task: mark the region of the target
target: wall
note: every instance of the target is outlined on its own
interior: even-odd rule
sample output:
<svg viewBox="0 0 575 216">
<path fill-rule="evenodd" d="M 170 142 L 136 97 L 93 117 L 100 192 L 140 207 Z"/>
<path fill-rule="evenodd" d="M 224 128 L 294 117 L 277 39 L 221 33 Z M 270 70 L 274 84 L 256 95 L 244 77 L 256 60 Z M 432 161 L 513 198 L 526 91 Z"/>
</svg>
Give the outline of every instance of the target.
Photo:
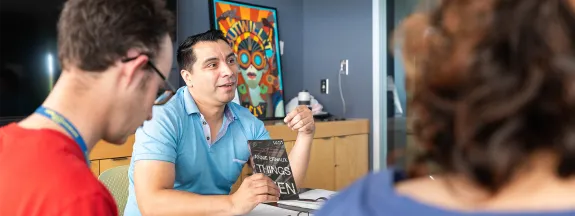
<svg viewBox="0 0 575 216">
<path fill-rule="evenodd" d="M 274 7 L 278 9 L 279 39 L 284 42 L 284 54 L 281 56 L 283 77 L 283 81 L 286 103 L 292 98 L 297 96 L 297 94 L 303 87 L 302 79 L 303 73 L 302 55 L 303 43 L 303 30 L 302 25 L 303 21 L 302 4 L 302 0 L 239 0 L 239 2 L 243 2 Z M 209 5 L 208 0 L 178 0 L 178 43 L 181 43 L 186 37 L 206 31 L 210 29 L 209 12 Z M 176 69 L 174 69 L 170 77 L 170 82 L 180 86 L 185 85 Z"/>
<path fill-rule="evenodd" d="M 304 88 L 308 89 L 329 112 L 339 116 L 343 115 L 342 101 L 339 93 L 338 76 L 341 59 L 349 59 L 349 76 L 341 76 L 342 90 L 346 105 L 346 118 L 372 118 L 372 27 L 371 0 L 359 0 L 355 1 L 343 0 L 314 0 L 303 2 L 303 12 L 305 21 L 303 25 L 304 48 L 303 53 Z M 320 79 L 329 79 L 329 94 L 320 94 Z"/>
<path fill-rule="evenodd" d="M 349 58 L 349 76 L 341 75 L 341 84 L 346 106 L 345 118 L 365 118 L 372 119 L 373 102 L 372 97 L 372 14 L 372 0 L 367 0 L 308 0 L 303 2 L 303 14 L 304 18 L 303 29 L 304 46 L 303 51 L 303 79 L 304 87 L 324 106 L 325 110 L 338 116 L 343 116 L 343 108 L 338 85 L 338 74 L 340 67 L 340 60 Z M 320 94 L 320 85 L 321 79 L 329 79 L 329 94 Z M 370 138 L 370 158 L 372 147 Z"/>
</svg>

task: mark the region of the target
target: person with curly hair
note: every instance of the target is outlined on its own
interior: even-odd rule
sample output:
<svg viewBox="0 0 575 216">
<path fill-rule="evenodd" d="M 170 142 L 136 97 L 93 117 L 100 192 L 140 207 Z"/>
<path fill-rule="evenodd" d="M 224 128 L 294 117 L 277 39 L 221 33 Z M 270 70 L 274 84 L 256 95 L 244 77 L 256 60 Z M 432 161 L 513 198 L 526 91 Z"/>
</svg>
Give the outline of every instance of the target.
<svg viewBox="0 0 575 216">
<path fill-rule="evenodd" d="M 406 70 L 406 87 L 410 94 L 409 103 L 415 136 L 429 158 L 440 167 L 441 173 L 430 178 L 426 176 L 394 183 L 391 169 L 369 174 L 333 197 L 314 215 L 430 215 L 575 215 L 575 0 L 443 0 L 429 13 L 418 12 L 408 17 L 396 32 L 395 42 L 401 45 L 402 57 Z"/>
</svg>

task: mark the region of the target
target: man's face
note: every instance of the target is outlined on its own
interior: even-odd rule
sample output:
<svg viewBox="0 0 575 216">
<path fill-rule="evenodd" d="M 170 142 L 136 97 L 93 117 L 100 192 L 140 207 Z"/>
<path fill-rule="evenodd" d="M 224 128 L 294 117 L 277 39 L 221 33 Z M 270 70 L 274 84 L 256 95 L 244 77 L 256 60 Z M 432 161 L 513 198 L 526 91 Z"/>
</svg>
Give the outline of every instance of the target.
<svg viewBox="0 0 575 216">
<path fill-rule="evenodd" d="M 152 108 L 159 89 L 163 89 L 165 82 L 151 67 L 145 66 L 134 71 L 134 83 L 127 88 L 125 92 L 119 93 L 123 95 L 116 105 L 114 112 L 114 116 L 110 116 L 112 123 L 109 127 L 106 141 L 118 144 L 124 143 L 129 135 L 133 134 L 136 130 L 143 122 L 152 118 Z M 159 52 L 154 59 L 148 59 L 165 77 L 169 77 L 173 60 L 172 47 L 172 42 L 169 36 L 166 35 L 160 47 Z"/>
<path fill-rule="evenodd" d="M 216 42 L 210 42 L 206 41 L 195 44 L 193 48 L 196 60 L 192 67 L 192 70 L 188 78 L 184 77 L 187 83 L 193 85 L 192 90 L 195 93 L 193 98 L 201 103 L 207 103 L 215 105 L 221 105 L 232 101 L 236 93 L 237 77 L 239 67 L 237 62 L 237 58 L 232 49 L 223 39 Z"/>
</svg>

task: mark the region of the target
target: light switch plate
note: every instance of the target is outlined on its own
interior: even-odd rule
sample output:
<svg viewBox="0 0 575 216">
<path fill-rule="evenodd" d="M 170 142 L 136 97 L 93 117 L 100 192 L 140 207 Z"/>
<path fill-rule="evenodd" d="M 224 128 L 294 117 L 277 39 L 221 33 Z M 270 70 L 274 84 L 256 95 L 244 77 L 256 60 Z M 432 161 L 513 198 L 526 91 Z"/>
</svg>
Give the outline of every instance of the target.
<svg viewBox="0 0 575 216">
<path fill-rule="evenodd" d="M 321 89 L 321 93 L 324 94 L 328 94 L 329 92 L 329 80 L 327 79 L 322 79 L 321 82 L 321 86 L 320 84 Z"/>
<path fill-rule="evenodd" d="M 348 59 L 345 59 L 340 61 L 340 73 L 344 75 L 348 75 L 349 64 Z"/>
</svg>

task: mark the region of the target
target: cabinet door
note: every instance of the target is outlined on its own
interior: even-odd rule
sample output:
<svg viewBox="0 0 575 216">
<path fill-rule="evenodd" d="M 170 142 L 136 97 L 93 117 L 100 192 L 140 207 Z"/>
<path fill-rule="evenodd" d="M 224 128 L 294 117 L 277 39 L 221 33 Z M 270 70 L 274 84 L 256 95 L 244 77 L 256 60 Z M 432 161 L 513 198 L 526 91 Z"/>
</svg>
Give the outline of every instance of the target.
<svg viewBox="0 0 575 216">
<path fill-rule="evenodd" d="M 133 149 L 133 144 L 135 141 L 135 135 L 131 135 L 124 144 L 120 145 L 108 143 L 102 140 L 97 143 L 90 152 L 89 157 L 91 160 L 96 159 L 100 159 L 115 158 L 131 156 Z"/>
<path fill-rule="evenodd" d="M 93 174 L 97 177 L 99 176 L 100 172 L 100 167 L 99 160 L 91 160 L 90 163 L 90 168 Z"/>
<path fill-rule="evenodd" d="M 131 160 L 131 157 L 122 157 L 118 158 L 106 159 L 100 160 L 100 173 L 102 173 L 107 170 L 115 167 L 125 165 L 129 165 Z"/>
<path fill-rule="evenodd" d="M 363 134 L 359 135 L 354 135 L 335 137 L 335 188 L 337 191 L 346 187 L 363 176 L 368 173 L 368 134 Z"/>
<path fill-rule="evenodd" d="M 304 188 L 322 189 L 331 190 L 335 190 L 335 183 L 334 179 L 335 173 L 334 142 L 334 138 L 328 137 L 330 138 L 318 138 L 313 140 L 312 146 L 310 154 L 310 158 L 305 180 L 303 185 L 297 187 Z"/>
</svg>

